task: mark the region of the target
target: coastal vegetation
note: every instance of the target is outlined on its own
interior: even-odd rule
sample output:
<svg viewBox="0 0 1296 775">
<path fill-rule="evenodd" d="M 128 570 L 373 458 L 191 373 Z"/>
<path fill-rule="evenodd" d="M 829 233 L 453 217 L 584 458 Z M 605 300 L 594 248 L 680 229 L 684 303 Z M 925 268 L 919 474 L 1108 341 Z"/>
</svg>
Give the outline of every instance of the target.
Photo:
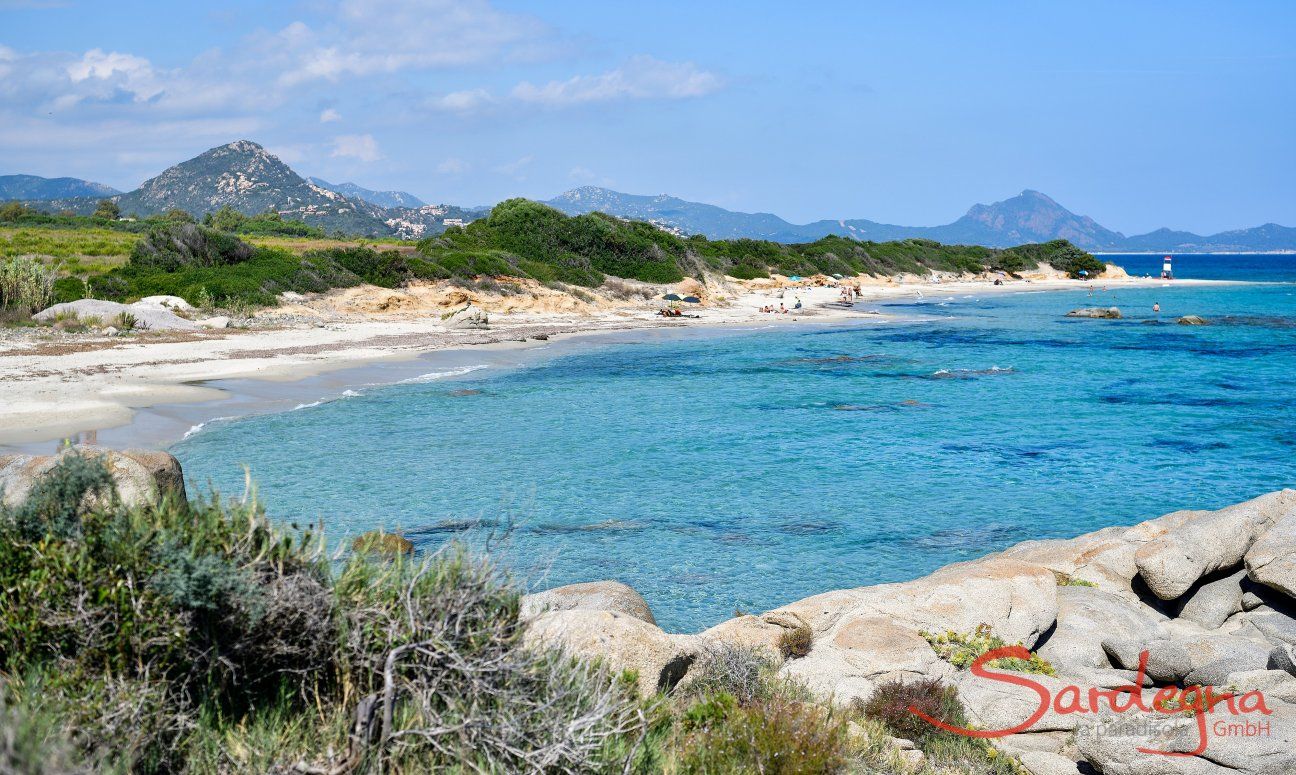
<svg viewBox="0 0 1296 775">
<path fill-rule="evenodd" d="M 546 773 L 778 773 L 807 775 L 919 769 L 901 765 L 891 735 L 910 734 L 933 766 L 958 772 L 1013 773 L 1014 764 L 983 744 L 912 732 L 896 710 L 897 691 L 881 693 L 886 703 L 837 708 L 817 703 L 801 684 L 778 676 L 773 664 L 760 654 L 717 642 L 672 692 L 640 697 L 634 676 L 545 647 L 524 645 L 519 587 L 487 558 L 455 542 L 417 556 L 387 541 L 367 542 L 342 555 L 330 554 L 318 529 L 271 524 L 254 496 L 225 501 L 215 495 L 188 500 L 172 489 L 153 502 L 125 504 L 103 459 L 69 452 L 18 503 L 0 508 L 0 586 L 7 591 L 0 630 L 0 770 L 32 773 L 411 772 Z M 948 719 L 961 722 L 964 712 L 952 695 L 920 686 Z"/>
<path fill-rule="evenodd" d="M 44 214 L 13 203 L 0 210 L 0 250 L 5 256 L 34 255 L 60 272 L 56 300 L 69 301 L 88 296 L 124 301 L 155 294 L 178 295 L 195 304 L 201 296 L 223 304 L 268 305 L 283 291 L 316 292 L 368 283 L 391 288 L 413 280 L 494 281 L 500 277 L 527 278 L 557 287 L 597 287 L 615 277 L 664 284 L 715 273 L 745 279 L 782 275 L 857 274 L 1022 272 L 1044 263 L 1075 276 L 1103 271 L 1102 262 L 1064 241 L 1002 249 L 943 244 L 921 239 L 876 243 L 831 236 L 809 243 L 791 245 L 750 239 L 709 240 L 701 236 L 682 238 L 644 222 L 623 220 L 600 213 L 567 216 L 545 204 L 514 198 L 498 204 L 486 217 L 415 244 L 331 239 L 315 227 L 269 212 L 249 217 L 227 207 L 198 221 L 179 209 L 141 220 Z"/>
</svg>

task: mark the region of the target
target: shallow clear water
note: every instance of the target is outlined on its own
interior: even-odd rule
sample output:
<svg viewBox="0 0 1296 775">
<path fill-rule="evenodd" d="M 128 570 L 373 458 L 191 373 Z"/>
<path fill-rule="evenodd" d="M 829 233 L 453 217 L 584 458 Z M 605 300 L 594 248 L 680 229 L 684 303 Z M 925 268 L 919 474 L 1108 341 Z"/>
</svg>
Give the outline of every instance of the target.
<svg viewBox="0 0 1296 775">
<path fill-rule="evenodd" d="M 363 394 L 291 412 L 212 425 L 173 447 L 191 476 L 238 493 L 248 463 L 272 515 L 282 520 L 323 519 L 333 535 L 397 526 L 423 546 L 438 545 L 466 523 L 518 519 L 507 550 L 509 563 L 547 585 L 616 577 L 642 592 L 667 630 L 697 630 L 743 610 L 761 610 L 831 589 L 906 579 L 1031 538 L 1065 536 L 1145 519 L 1182 507 L 1217 507 L 1296 482 L 1296 284 L 1246 286 L 1031 293 L 946 298 L 931 288 L 924 300 L 879 306 L 924 317 L 913 322 L 732 332 L 596 346 L 512 371 L 487 368 L 451 378 L 368 389 Z M 1213 260 L 1214 276 L 1296 281 L 1296 256 Z M 1077 306 L 1113 304 L 1126 311 L 1123 321 L 1066 319 L 1062 314 Z M 1180 314 L 1200 314 L 1217 323 L 1203 328 L 1173 325 Z M 1117 258 L 1136 268 L 1160 257 Z"/>
</svg>

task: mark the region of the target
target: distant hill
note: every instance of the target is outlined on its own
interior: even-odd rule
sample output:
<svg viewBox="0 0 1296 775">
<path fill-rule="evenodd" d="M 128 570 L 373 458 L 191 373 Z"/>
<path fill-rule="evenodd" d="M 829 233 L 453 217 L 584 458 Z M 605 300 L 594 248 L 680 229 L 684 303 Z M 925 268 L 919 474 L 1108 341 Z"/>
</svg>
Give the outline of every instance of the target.
<svg viewBox="0 0 1296 775">
<path fill-rule="evenodd" d="M 386 208 L 418 208 L 427 204 L 414 195 L 404 191 L 377 191 L 361 187 L 353 183 L 332 184 L 320 178 L 311 176 L 306 180 L 320 187 L 336 192 L 353 199 L 359 199 Z"/>
<path fill-rule="evenodd" d="M 211 149 L 167 169 L 131 192 L 113 195 L 123 214 L 151 215 L 179 208 L 199 217 L 227 206 L 250 216 L 273 209 L 286 218 L 300 220 L 323 229 L 370 236 L 422 237 L 443 232 L 446 218 L 475 219 L 481 212 L 443 205 L 424 205 L 389 208 L 309 182 L 256 142 L 241 140 Z M 100 197 L 27 199 L 30 206 L 51 211 L 71 210 L 81 214 L 92 213 Z"/>
<path fill-rule="evenodd" d="M 682 234 L 702 234 L 714 239 L 751 238 L 787 242 L 812 241 L 831 234 L 878 242 L 923 237 L 947 244 L 971 244 L 1000 248 L 1063 238 L 1087 250 L 1179 252 L 1296 250 L 1296 229 L 1272 224 L 1206 236 L 1164 229 L 1133 237 L 1106 228 L 1087 216 L 1077 215 L 1044 194 L 1030 189 L 1001 202 L 974 205 L 958 220 L 942 226 L 903 226 L 862 219 L 822 220 L 798 226 L 770 213 L 743 213 L 662 194 L 655 196 L 632 195 L 591 186 L 571 190 L 545 202 L 569 215 L 597 211 L 624 218 L 642 219 Z"/>
<path fill-rule="evenodd" d="M 0 175 L 0 200 L 32 200 L 61 199 L 79 197 L 102 197 L 120 194 L 118 190 L 104 184 L 68 177 L 48 178 L 32 175 L 16 174 L 14 175 Z"/>
</svg>

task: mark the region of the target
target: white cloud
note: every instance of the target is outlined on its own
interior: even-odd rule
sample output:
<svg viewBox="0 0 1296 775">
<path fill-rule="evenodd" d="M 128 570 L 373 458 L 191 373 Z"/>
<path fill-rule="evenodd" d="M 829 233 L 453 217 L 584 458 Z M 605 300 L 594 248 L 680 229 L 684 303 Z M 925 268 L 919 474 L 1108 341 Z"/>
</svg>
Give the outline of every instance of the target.
<svg viewBox="0 0 1296 775">
<path fill-rule="evenodd" d="M 90 81 L 99 82 L 112 89 L 120 89 L 131 94 L 136 102 L 147 101 L 159 95 L 163 90 L 159 77 L 148 60 L 134 55 L 115 52 L 106 52 L 97 48 L 86 52 L 80 59 L 67 65 L 66 72 L 73 85 Z"/>
<path fill-rule="evenodd" d="M 333 138 L 333 148 L 330 154 L 332 157 L 347 158 L 354 158 L 364 162 L 371 162 L 379 160 L 383 157 L 373 136 L 369 134 L 361 135 L 343 135 Z"/>
<path fill-rule="evenodd" d="M 597 179 L 597 174 L 585 167 L 581 166 L 577 166 L 569 170 L 568 177 L 573 180 L 583 182 L 588 182 Z"/>
<path fill-rule="evenodd" d="M 534 155 L 526 155 L 511 162 L 498 165 L 493 168 L 495 172 L 516 177 L 521 180 L 521 174 L 534 160 Z"/>
<path fill-rule="evenodd" d="M 487 90 L 479 88 L 477 89 L 452 92 L 432 101 L 433 107 L 446 111 L 464 114 L 473 112 L 483 107 L 494 103 L 494 98 Z"/>
<path fill-rule="evenodd" d="M 460 158 L 454 157 L 446 159 L 437 165 L 436 171 L 440 174 L 453 175 L 463 174 L 471 170 L 471 165 L 466 161 Z"/>
<path fill-rule="evenodd" d="M 319 116 L 320 123 L 328 123 L 340 121 L 342 117 L 340 113 L 337 110 L 329 108 L 322 111 Z"/>
<path fill-rule="evenodd" d="M 698 97 L 714 92 L 723 86 L 723 81 L 718 75 L 701 69 L 691 62 L 668 62 L 644 55 L 632 58 L 619 68 L 597 75 L 576 76 L 564 81 L 551 81 L 541 86 L 525 82 L 519 83 L 512 91 L 513 98 L 524 102 L 556 107 L 622 99 L 678 99 Z"/>
<path fill-rule="evenodd" d="M 317 79 L 336 80 L 348 75 L 365 76 L 406 70 L 452 67 L 497 61 L 524 55 L 529 47 L 552 34 L 548 27 L 532 17 L 501 11 L 485 0 L 341 0 L 332 6 L 332 23 L 317 30 L 296 21 L 277 36 L 292 60 L 280 76 L 280 83 L 289 86 Z"/>
</svg>

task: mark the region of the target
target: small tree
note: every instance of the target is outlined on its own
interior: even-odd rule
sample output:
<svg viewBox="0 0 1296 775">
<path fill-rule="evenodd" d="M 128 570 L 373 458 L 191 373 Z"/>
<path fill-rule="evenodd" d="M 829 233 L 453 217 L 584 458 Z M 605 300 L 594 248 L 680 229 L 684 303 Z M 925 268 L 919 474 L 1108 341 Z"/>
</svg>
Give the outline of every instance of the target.
<svg viewBox="0 0 1296 775">
<path fill-rule="evenodd" d="M 99 201 L 93 216 L 97 218 L 109 220 L 115 220 L 120 217 L 121 211 L 117 203 L 109 199 L 104 199 Z"/>
<path fill-rule="evenodd" d="M 7 202 L 0 206 L 0 221 L 14 222 L 29 212 L 28 208 L 20 202 Z"/>
<path fill-rule="evenodd" d="M 225 204 L 222 208 L 212 215 L 210 222 L 210 226 L 221 231 L 229 232 L 233 232 L 237 231 L 243 227 L 247 220 L 247 216 Z"/>
</svg>

